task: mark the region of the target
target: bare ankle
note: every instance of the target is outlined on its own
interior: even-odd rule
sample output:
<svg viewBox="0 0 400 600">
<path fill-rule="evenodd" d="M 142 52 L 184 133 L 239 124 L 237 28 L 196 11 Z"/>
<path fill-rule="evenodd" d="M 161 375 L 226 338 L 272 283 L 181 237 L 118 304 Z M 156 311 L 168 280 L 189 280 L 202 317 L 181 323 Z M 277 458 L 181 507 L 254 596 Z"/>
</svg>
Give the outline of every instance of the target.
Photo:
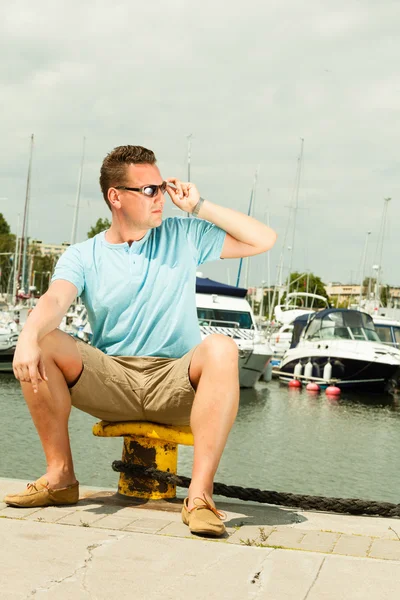
<svg viewBox="0 0 400 600">
<path fill-rule="evenodd" d="M 49 467 L 45 475 L 49 483 L 50 487 L 55 489 L 65 487 L 73 484 L 77 482 L 76 477 L 73 469 L 68 468 L 64 467 Z"/>
<path fill-rule="evenodd" d="M 193 486 L 194 487 L 190 486 L 188 493 L 188 507 L 190 511 L 195 505 L 195 499 L 200 498 L 201 500 L 205 500 L 209 502 L 214 506 L 214 502 L 212 498 L 213 493 L 213 489 L 209 487 L 201 486 L 197 487 Z"/>
</svg>

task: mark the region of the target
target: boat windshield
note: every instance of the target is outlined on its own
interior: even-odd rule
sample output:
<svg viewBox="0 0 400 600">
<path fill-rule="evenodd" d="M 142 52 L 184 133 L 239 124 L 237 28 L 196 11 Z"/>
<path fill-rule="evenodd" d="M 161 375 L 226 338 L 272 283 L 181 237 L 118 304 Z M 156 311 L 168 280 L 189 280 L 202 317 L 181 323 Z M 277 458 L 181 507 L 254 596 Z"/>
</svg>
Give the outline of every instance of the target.
<svg viewBox="0 0 400 600">
<path fill-rule="evenodd" d="M 246 329 L 253 329 L 253 324 L 250 312 L 236 311 L 212 308 L 202 308 L 198 307 L 197 312 L 199 324 L 201 326 L 211 326 Z"/>
<path fill-rule="evenodd" d="M 305 334 L 305 339 L 322 340 L 330 340 L 334 339 L 364 341 L 374 341 L 379 342 L 381 341 L 374 327 L 372 320 L 369 320 L 368 316 L 355 311 L 345 311 L 341 312 L 333 312 L 327 315 L 322 319 L 313 319 L 310 323 Z"/>
<path fill-rule="evenodd" d="M 395 325 L 375 323 L 376 330 L 381 342 L 399 348 L 400 344 L 400 327 Z"/>
</svg>

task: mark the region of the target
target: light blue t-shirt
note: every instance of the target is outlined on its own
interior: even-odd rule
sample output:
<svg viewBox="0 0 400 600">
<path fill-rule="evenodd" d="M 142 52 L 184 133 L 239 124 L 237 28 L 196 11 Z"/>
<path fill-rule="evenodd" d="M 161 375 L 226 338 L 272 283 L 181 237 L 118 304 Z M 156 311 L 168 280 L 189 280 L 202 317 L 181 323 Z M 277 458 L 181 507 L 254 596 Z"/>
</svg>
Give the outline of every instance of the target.
<svg viewBox="0 0 400 600">
<path fill-rule="evenodd" d="M 70 246 L 59 259 L 51 281 L 66 280 L 75 285 L 88 312 L 89 322 L 93 332 L 92 344 L 108 355 L 119 356 L 151 356 L 179 358 L 201 341 L 197 317 L 195 297 L 196 267 L 202 263 L 220 258 L 226 233 L 215 225 L 199 218 L 166 218 L 159 227 L 149 230 L 141 240 L 132 243 L 110 244 L 105 239 L 105 231 L 86 241 Z"/>
</svg>

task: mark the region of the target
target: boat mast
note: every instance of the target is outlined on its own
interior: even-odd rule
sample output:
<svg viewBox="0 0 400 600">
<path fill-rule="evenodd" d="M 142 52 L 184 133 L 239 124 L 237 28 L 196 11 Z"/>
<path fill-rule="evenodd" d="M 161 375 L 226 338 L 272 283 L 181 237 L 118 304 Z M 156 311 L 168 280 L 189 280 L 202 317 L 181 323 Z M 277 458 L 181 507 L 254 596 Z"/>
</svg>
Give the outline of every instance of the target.
<svg viewBox="0 0 400 600">
<path fill-rule="evenodd" d="M 391 199 L 390 197 L 384 199 L 384 204 L 382 217 L 380 230 L 380 234 L 377 251 L 378 253 L 378 260 L 377 264 L 373 266 L 377 273 L 376 280 L 374 309 L 375 308 L 379 309 L 380 301 L 380 289 L 382 274 L 382 265 L 383 249 L 385 233 L 387 215 L 388 209 L 388 205 Z"/>
<path fill-rule="evenodd" d="M 256 189 L 258 177 L 258 173 L 259 167 L 257 167 L 254 177 L 252 191 L 252 204 L 251 204 L 249 216 L 254 216 L 255 212 L 256 193 Z M 245 288 L 248 289 L 248 285 L 250 266 L 250 261 L 248 256 L 246 259 L 245 282 Z M 254 309 L 254 293 L 252 296 L 253 300 L 252 304 Z"/>
<path fill-rule="evenodd" d="M 18 214 L 15 241 L 15 249 L 13 263 L 13 285 L 11 295 L 11 302 L 15 301 L 17 289 L 18 262 L 20 237 L 19 239 L 20 218 L 20 214 Z"/>
<path fill-rule="evenodd" d="M 277 280 L 275 284 L 269 311 L 269 321 L 273 320 L 272 319 L 273 308 L 276 300 L 276 296 L 278 293 L 278 304 L 280 303 L 283 293 L 283 276 L 284 258 L 284 254 L 286 246 L 286 242 L 289 230 L 290 222 L 290 211 L 287 223 L 284 234 L 282 248 L 279 261 L 277 267 L 277 273 L 276 280 Z"/>
<path fill-rule="evenodd" d="M 241 272 L 243 262 L 243 258 L 240 258 L 239 262 L 238 275 L 237 273 L 236 287 L 239 287 Z M 253 198 L 253 189 L 251 189 L 251 191 L 249 205 L 247 214 L 250 215 Z"/>
<path fill-rule="evenodd" d="M 254 213 L 253 207 L 255 199 L 255 188 L 258 176 L 258 167 L 255 173 L 253 184 L 251 191 L 248 209 L 247 215 L 251 217 Z M 242 266 L 243 264 L 243 258 L 240 258 L 238 272 L 237 276 L 236 287 L 239 287 Z M 246 264 L 245 287 L 247 287 L 248 279 L 248 261 Z"/>
<path fill-rule="evenodd" d="M 78 180 L 77 192 L 74 212 L 73 221 L 71 235 L 71 245 L 76 243 L 77 230 L 78 218 L 80 199 L 83 171 L 85 152 L 85 145 L 86 139 L 84 136 L 83 139 L 82 154 Z"/>
<path fill-rule="evenodd" d="M 31 173 L 34 141 L 34 134 L 31 134 L 30 154 L 27 179 L 25 202 L 23 220 L 20 251 L 22 251 L 22 274 L 21 271 L 21 253 L 19 259 L 17 279 L 17 285 L 20 273 L 21 273 L 21 289 L 25 294 L 26 290 L 26 281 L 28 238 L 27 236 L 28 228 L 29 203 L 30 199 Z"/>
<path fill-rule="evenodd" d="M 303 155 L 304 142 L 304 138 L 300 138 L 301 140 L 301 146 L 296 175 L 295 184 L 294 204 L 293 211 L 293 225 L 292 242 L 290 254 L 289 270 L 288 274 L 287 295 L 290 291 L 290 279 L 292 268 L 293 262 L 293 258 L 295 243 L 296 223 L 297 219 L 298 205 L 299 193 L 301 176 Z"/>
<path fill-rule="evenodd" d="M 192 133 L 191 133 L 186 136 L 188 141 L 187 154 L 187 181 L 190 182 L 191 180 L 191 147 Z M 190 218 L 191 214 L 188 212 L 186 217 Z"/>
<path fill-rule="evenodd" d="M 365 241 L 362 260 L 361 267 L 360 291 L 359 300 L 359 307 L 361 308 L 363 286 L 365 274 L 366 261 L 369 238 L 371 231 L 367 231 Z"/>
</svg>

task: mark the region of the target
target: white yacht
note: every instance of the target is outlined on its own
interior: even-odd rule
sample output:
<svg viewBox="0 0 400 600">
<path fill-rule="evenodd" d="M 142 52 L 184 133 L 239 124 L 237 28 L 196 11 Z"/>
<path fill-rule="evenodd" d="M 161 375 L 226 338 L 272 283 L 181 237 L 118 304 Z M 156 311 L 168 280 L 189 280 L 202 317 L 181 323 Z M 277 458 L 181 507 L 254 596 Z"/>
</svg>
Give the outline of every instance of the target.
<svg viewBox="0 0 400 600">
<path fill-rule="evenodd" d="M 304 315 L 310 315 L 321 309 L 316 307 L 322 306 L 322 309 L 329 309 L 328 300 L 323 296 L 311 293 L 303 292 L 293 292 L 286 295 L 286 299 L 284 304 L 277 305 L 274 310 L 274 325 L 270 330 L 268 335 L 273 354 L 271 361 L 273 367 L 279 367 L 284 353 L 290 348 L 293 332 L 293 323 L 297 317 Z"/>
<path fill-rule="evenodd" d="M 17 322 L 12 319 L 10 314 L 6 311 L 0 313 L 0 372 L 12 372 L 12 364 L 15 348 L 18 340 L 19 332 L 19 328 Z"/>
<path fill-rule="evenodd" d="M 380 391 L 389 389 L 397 386 L 400 372 L 400 351 L 381 342 L 375 329 L 372 317 L 366 313 L 355 310 L 343 309 L 329 309 L 310 315 L 302 315 L 295 320 L 291 347 L 283 356 L 280 368 L 280 379 L 286 380 L 294 375 L 302 375 L 323 384 L 335 380 L 339 388 L 358 388 L 367 391 Z"/>
<path fill-rule="evenodd" d="M 257 327 L 251 307 L 245 299 L 247 289 L 230 286 L 202 277 L 196 277 L 196 301 L 198 320 L 203 340 L 208 335 L 217 333 L 229 336 L 236 342 L 239 350 L 239 378 L 241 387 L 250 388 L 259 380 L 272 354 L 271 348 L 261 331 Z"/>
<path fill-rule="evenodd" d="M 274 310 L 274 315 L 275 321 L 283 325 L 291 323 L 299 316 L 315 312 L 317 309 L 317 304 L 322 304 L 322 308 L 329 308 L 327 297 L 307 292 L 292 292 L 287 294 L 286 299 L 284 304 L 277 305 Z"/>
</svg>

